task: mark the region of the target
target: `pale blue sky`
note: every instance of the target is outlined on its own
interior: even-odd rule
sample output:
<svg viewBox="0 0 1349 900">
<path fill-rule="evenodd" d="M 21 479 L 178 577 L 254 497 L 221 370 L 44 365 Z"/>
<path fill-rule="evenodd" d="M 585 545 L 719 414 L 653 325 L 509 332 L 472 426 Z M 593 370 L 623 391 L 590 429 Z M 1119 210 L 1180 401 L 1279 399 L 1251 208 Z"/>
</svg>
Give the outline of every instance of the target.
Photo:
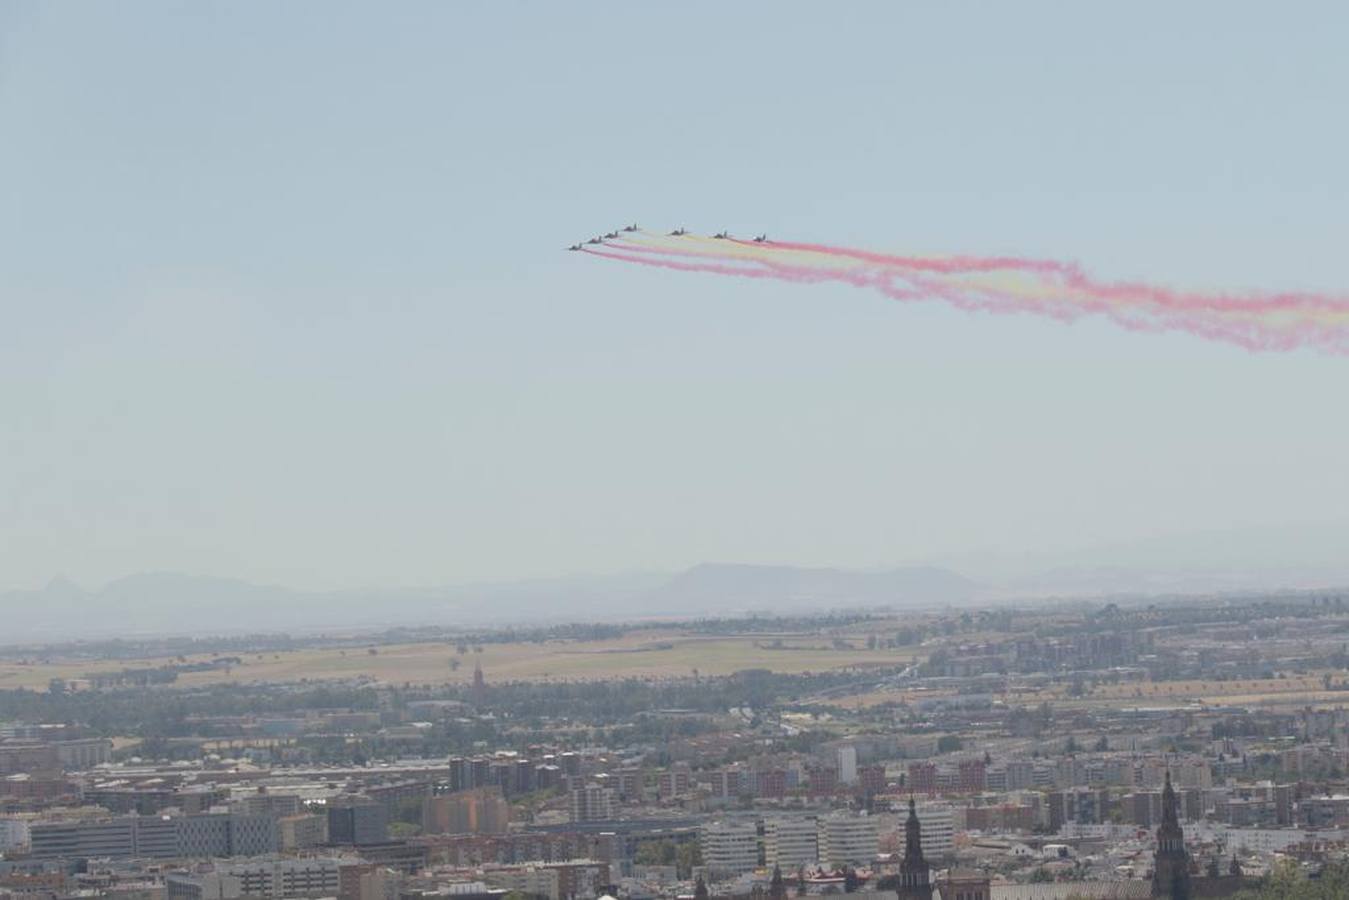
<svg viewBox="0 0 1349 900">
<path fill-rule="evenodd" d="M 670 569 L 709 559 L 876 567 L 974 552 L 1051 551 L 1195 530 L 1340 521 L 1349 499 L 1349 361 L 1303 353 L 1261 356 L 1192 339 L 896 304 L 846 287 L 768 285 L 625 267 L 559 251 L 573 240 L 630 220 L 923 251 L 1012 252 L 1077 259 L 1097 273 L 1200 287 L 1348 289 L 1349 11 L 1343 4 L 1189 3 L 226 3 L 37 4 L 7 1 L 0 15 L 0 587 L 36 585 L 59 573 L 92 585 L 134 570 L 169 569 L 310 586 L 412 584 L 567 573 Z"/>
</svg>

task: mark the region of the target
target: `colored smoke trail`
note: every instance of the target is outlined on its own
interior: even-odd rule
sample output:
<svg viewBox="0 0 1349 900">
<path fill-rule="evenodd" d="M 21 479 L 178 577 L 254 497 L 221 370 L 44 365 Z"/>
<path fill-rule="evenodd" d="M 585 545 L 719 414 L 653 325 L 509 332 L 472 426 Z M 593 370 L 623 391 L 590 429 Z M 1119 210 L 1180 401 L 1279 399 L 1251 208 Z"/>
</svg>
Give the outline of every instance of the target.
<svg viewBox="0 0 1349 900">
<path fill-rule="evenodd" d="M 1145 332 L 1179 331 L 1257 351 L 1286 351 L 1309 348 L 1336 355 L 1349 355 L 1349 297 L 1305 292 L 1258 293 L 1190 292 L 1139 282 L 1108 282 L 1092 277 L 1075 263 L 1011 256 L 923 256 L 890 254 L 816 243 L 663 236 L 640 232 L 600 246 L 583 248 L 591 255 L 641 266 L 799 284 L 839 283 L 871 290 L 900 301 L 936 300 L 966 311 L 1002 314 L 1032 314 L 1068 323 L 1087 316 L 1106 318 L 1124 329 Z"/>
</svg>

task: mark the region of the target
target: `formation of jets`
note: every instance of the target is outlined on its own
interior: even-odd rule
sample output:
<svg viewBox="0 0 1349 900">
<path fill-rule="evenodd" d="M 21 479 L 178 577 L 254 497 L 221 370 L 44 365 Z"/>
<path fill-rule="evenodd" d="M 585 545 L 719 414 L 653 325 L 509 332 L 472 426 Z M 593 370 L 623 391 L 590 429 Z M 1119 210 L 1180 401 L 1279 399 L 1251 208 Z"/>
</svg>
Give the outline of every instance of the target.
<svg viewBox="0 0 1349 900">
<path fill-rule="evenodd" d="M 586 245 L 603 245 L 606 241 L 620 238 L 620 232 L 629 233 L 640 231 L 639 227 L 636 222 L 618 229 L 598 235 L 582 243 L 573 244 L 566 249 L 570 251 L 582 251 Z M 683 236 L 689 234 L 688 230 L 681 226 L 669 232 L 668 236 Z M 711 235 L 715 239 L 731 239 L 731 235 L 727 229 Z M 767 243 L 768 239 L 766 234 L 760 234 L 752 240 L 757 243 Z"/>
<path fill-rule="evenodd" d="M 571 245 L 566 249 L 570 251 L 579 251 L 583 250 L 585 245 L 603 245 L 606 240 L 612 240 L 620 237 L 620 231 L 630 233 L 640 231 L 639 227 L 636 222 L 618 229 L 598 235 L 584 242 Z"/>
</svg>

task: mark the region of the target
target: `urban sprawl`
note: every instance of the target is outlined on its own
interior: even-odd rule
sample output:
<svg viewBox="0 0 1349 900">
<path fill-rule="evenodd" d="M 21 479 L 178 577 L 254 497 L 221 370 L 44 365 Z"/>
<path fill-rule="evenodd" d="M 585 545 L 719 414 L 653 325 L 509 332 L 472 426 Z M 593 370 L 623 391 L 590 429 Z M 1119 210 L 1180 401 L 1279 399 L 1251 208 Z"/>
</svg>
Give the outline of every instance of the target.
<svg viewBox="0 0 1349 900">
<path fill-rule="evenodd" d="M 459 631 L 439 627 L 341 637 L 268 635 L 93 641 L 0 648 L 0 898 L 120 897 L 129 900 L 516 898 L 780 898 L 825 894 L 952 900 L 1189 897 L 1349 896 L 1349 836 L 1349 611 L 1341 594 L 1325 593 L 1078 602 L 898 613 L 883 611 Z M 391 677 L 390 653 L 439 660 L 439 676 Z M 515 676 L 535 652 L 550 652 L 556 671 Z M 734 656 L 753 654 L 755 666 L 735 667 Z"/>
</svg>

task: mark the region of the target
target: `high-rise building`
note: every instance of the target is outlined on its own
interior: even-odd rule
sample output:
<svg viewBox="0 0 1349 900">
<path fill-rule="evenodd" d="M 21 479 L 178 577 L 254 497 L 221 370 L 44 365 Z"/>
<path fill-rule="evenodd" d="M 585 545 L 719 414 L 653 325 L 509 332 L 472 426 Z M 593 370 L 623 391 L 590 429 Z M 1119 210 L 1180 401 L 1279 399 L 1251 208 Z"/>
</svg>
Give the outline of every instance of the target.
<svg viewBox="0 0 1349 900">
<path fill-rule="evenodd" d="M 0 853 L 19 850 L 27 846 L 29 841 L 29 826 L 27 822 L 21 819 L 14 819 L 0 818 Z"/>
<path fill-rule="evenodd" d="M 641 769 L 622 769 L 615 773 L 616 790 L 619 798 L 622 802 L 629 803 L 641 802 L 644 797 L 644 774 Z"/>
<path fill-rule="evenodd" d="M 1108 818 L 1109 806 L 1109 791 L 1105 788 L 1084 788 L 1080 787 L 1061 791 L 1050 791 L 1046 797 L 1049 813 L 1049 823 L 1052 830 L 1057 830 L 1066 822 L 1073 822 L 1081 824 L 1100 824 Z"/>
<path fill-rule="evenodd" d="M 978 793 L 986 789 L 986 768 L 983 759 L 969 759 L 960 761 L 958 765 L 959 789 L 961 793 Z"/>
<path fill-rule="evenodd" d="M 262 815 L 278 818 L 299 815 L 304 811 L 304 806 L 299 796 L 295 794 L 277 793 L 261 791 L 233 799 L 229 804 L 230 811 L 253 815 Z"/>
<path fill-rule="evenodd" d="M 925 761 L 918 761 L 909 764 L 907 774 L 907 787 L 911 793 L 935 794 L 937 790 L 937 766 L 933 763 Z"/>
<path fill-rule="evenodd" d="M 489 769 L 488 784 L 499 788 L 502 793 L 507 796 L 511 796 L 515 782 L 515 764 L 513 760 L 505 759 L 497 759 L 489 762 Z"/>
<path fill-rule="evenodd" d="M 0 741 L 0 774 L 57 772 L 60 768 L 60 762 L 55 746 L 47 742 L 25 740 Z"/>
<path fill-rule="evenodd" d="M 423 807 L 423 831 L 428 834 L 497 834 L 506 832 L 509 819 L 510 806 L 497 788 L 482 788 L 474 790 L 427 798 Z"/>
<path fill-rule="evenodd" d="M 865 796 L 872 796 L 885 792 L 887 785 L 887 779 L 884 765 L 876 764 L 858 768 L 858 777 L 857 786 L 858 792 Z"/>
<path fill-rule="evenodd" d="M 517 794 L 529 793 L 537 788 L 535 766 L 529 759 L 517 759 L 515 763 L 514 780 L 512 791 Z"/>
<path fill-rule="evenodd" d="M 1162 798 L 1161 792 L 1155 791 L 1137 791 L 1124 797 L 1122 805 L 1126 820 L 1143 828 L 1151 828 L 1161 820 Z"/>
<path fill-rule="evenodd" d="M 183 816 L 129 816 L 97 821 L 35 823 L 29 828 L 31 856 L 38 859 L 99 857 L 200 858 L 257 855 L 276 852 L 279 845 L 277 823 L 271 817 L 236 814 L 198 814 Z"/>
<path fill-rule="evenodd" d="M 452 756 L 448 761 L 450 791 L 466 790 L 476 786 L 472 781 L 472 772 L 468 758 L 461 756 Z"/>
<path fill-rule="evenodd" d="M 388 840 L 388 812 L 386 807 L 363 798 L 358 798 L 339 802 L 328 807 L 328 821 L 329 843 L 334 844 L 359 846 L 382 843 Z"/>
<path fill-rule="evenodd" d="M 1275 785 L 1273 792 L 1277 824 L 1282 827 L 1293 823 L 1293 805 L 1296 793 L 1296 785 L 1291 784 Z"/>
<path fill-rule="evenodd" d="M 555 787 L 560 784 L 563 776 L 561 769 L 556 764 L 547 763 L 536 766 L 534 778 L 536 789 L 545 790 Z"/>
<path fill-rule="evenodd" d="M 789 872 L 818 862 L 820 858 L 818 846 L 818 825 L 815 818 L 803 816 L 772 818 L 765 821 L 764 836 L 765 864 L 771 867 L 776 865 Z"/>
<path fill-rule="evenodd" d="M 95 822 L 63 822 L 35 823 L 30 826 L 30 855 L 36 859 L 94 857 L 123 858 L 137 856 L 136 833 L 137 817 L 122 817 L 117 819 Z"/>
<path fill-rule="evenodd" d="M 1191 891 L 1188 855 L 1185 848 L 1183 831 L 1179 823 L 1177 797 L 1168 771 L 1162 793 L 1162 822 L 1157 831 L 1157 844 L 1154 861 L 1153 896 L 1173 900 L 1189 900 Z"/>
<path fill-rule="evenodd" d="M 954 816 L 952 808 L 948 805 L 939 803 L 917 805 L 916 812 L 921 823 L 921 833 L 925 858 L 937 860 L 954 852 Z"/>
<path fill-rule="evenodd" d="M 58 760 L 61 766 L 68 771 L 89 769 L 111 760 L 112 742 L 105 738 L 83 738 L 55 742 L 55 747 Z"/>
<path fill-rule="evenodd" d="M 663 801 L 673 800 L 688 794 L 694 785 L 689 766 L 683 763 L 676 763 L 667 770 L 661 773 L 658 780 L 658 790 L 659 798 Z"/>
<path fill-rule="evenodd" d="M 165 879 L 165 895 L 168 900 L 236 900 L 243 897 L 242 883 L 239 878 L 216 871 L 193 874 L 185 872 L 168 874 Z"/>
<path fill-rule="evenodd" d="M 570 792 L 570 809 L 572 822 L 608 821 L 614 818 L 615 790 L 593 783 L 573 788 Z"/>
<path fill-rule="evenodd" d="M 712 796 L 722 798 L 733 798 L 739 796 L 741 791 L 742 777 L 741 770 L 734 768 L 726 768 L 712 771 L 708 773 L 708 782 Z"/>
<path fill-rule="evenodd" d="M 833 794 L 838 790 L 839 780 L 839 773 L 837 769 L 830 767 L 812 767 L 808 773 L 808 790 L 812 795 L 819 796 Z"/>
<path fill-rule="evenodd" d="M 756 791 L 758 796 L 762 798 L 780 798 L 785 796 L 787 788 L 787 772 L 782 769 L 772 769 L 758 772 L 756 778 Z"/>
<path fill-rule="evenodd" d="M 579 775 L 581 771 L 581 755 L 573 751 L 567 751 L 557 756 L 557 763 L 565 774 L 573 776 Z"/>
<path fill-rule="evenodd" d="M 835 868 L 871 864 L 878 853 L 879 839 L 876 819 L 865 815 L 835 814 L 819 819 L 819 854 L 822 862 Z"/>
<path fill-rule="evenodd" d="M 752 871 L 759 866 L 759 841 L 757 826 L 750 822 L 713 822 L 699 828 L 699 837 L 703 864 L 715 872 L 734 875 Z"/>
<path fill-rule="evenodd" d="M 279 846 L 282 851 L 295 851 L 311 848 L 326 843 L 328 839 L 327 826 L 327 817 L 322 815 L 301 814 L 278 819 Z"/>
<path fill-rule="evenodd" d="M 321 858 L 293 859 L 270 858 L 229 864 L 217 868 L 217 872 L 240 881 L 244 896 L 274 898 L 331 897 L 337 893 L 340 867 L 338 860 Z"/>
<path fill-rule="evenodd" d="M 1006 790 L 1011 791 L 1029 789 L 1035 785 L 1035 764 L 1028 760 L 1008 760 L 1004 766 L 1006 773 Z"/>
<path fill-rule="evenodd" d="M 857 751 L 855 746 L 848 744 L 836 748 L 836 759 L 839 782 L 845 785 L 853 785 L 858 779 L 857 763 Z"/>
</svg>

